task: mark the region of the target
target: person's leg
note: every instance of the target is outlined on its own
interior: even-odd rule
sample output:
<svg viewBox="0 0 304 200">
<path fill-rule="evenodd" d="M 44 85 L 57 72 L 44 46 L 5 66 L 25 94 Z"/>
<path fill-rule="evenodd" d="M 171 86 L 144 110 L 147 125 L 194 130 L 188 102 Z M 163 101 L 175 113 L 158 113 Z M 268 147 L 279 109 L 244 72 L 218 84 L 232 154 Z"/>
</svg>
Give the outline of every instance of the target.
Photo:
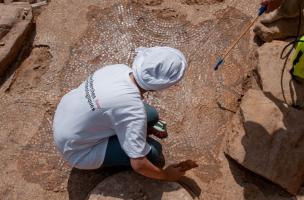
<svg viewBox="0 0 304 200">
<path fill-rule="evenodd" d="M 155 165 L 161 168 L 164 167 L 165 163 L 165 159 L 162 152 L 162 146 L 159 142 L 152 138 L 148 137 L 147 140 L 147 141 L 150 145 L 151 146 L 151 150 L 147 156 L 147 159 Z"/>
<path fill-rule="evenodd" d="M 145 103 L 144 104 L 147 115 L 147 134 L 149 135 L 153 135 L 157 137 L 158 138 L 163 139 L 168 137 L 168 135 L 167 131 L 160 131 L 156 130 L 153 126 L 159 121 L 159 116 L 157 110 L 153 107 Z"/>
<path fill-rule="evenodd" d="M 104 161 L 102 166 L 105 167 L 131 167 L 130 160 L 130 159 L 121 147 L 119 142 L 117 136 L 113 136 L 109 138 L 109 140 Z M 163 167 L 165 165 L 165 161 L 162 152 L 162 147 L 160 143 L 153 139 L 148 137 L 147 139 L 148 145 L 149 143 L 151 147 L 151 151 L 147 154 L 147 159 L 155 165 L 159 167 Z"/>
<path fill-rule="evenodd" d="M 158 113 L 156 109 L 150 105 L 146 103 L 144 103 L 144 105 L 147 115 L 147 121 L 148 127 L 152 127 L 159 121 L 159 117 Z"/>
<path fill-rule="evenodd" d="M 117 167 L 115 166 L 124 167 L 130 167 L 130 159 L 127 155 L 122 149 L 117 136 L 111 136 L 109 139 L 107 146 L 105 157 L 102 166 L 107 167 Z"/>
</svg>

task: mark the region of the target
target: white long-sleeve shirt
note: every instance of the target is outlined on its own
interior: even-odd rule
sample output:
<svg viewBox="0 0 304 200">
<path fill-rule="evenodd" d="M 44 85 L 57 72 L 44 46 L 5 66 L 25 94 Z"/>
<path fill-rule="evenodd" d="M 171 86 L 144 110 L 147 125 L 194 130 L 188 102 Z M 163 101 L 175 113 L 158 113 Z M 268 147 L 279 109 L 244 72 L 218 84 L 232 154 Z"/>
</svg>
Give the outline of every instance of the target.
<svg viewBox="0 0 304 200">
<path fill-rule="evenodd" d="M 109 136 L 117 135 L 122 148 L 130 158 L 136 158 L 146 156 L 149 152 L 151 148 L 146 141 L 146 133 L 147 129 L 146 114 L 139 90 L 129 77 L 131 70 L 127 65 L 109 65 L 97 71 L 93 74 L 83 83 L 77 88 L 66 94 L 61 100 L 57 108 L 54 118 L 53 126 L 54 138 L 56 145 L 70 165 L 77 168 L 84 169 L 94 169 L 98 168 L 102 165 L 105 155 Z"/>
</svg>

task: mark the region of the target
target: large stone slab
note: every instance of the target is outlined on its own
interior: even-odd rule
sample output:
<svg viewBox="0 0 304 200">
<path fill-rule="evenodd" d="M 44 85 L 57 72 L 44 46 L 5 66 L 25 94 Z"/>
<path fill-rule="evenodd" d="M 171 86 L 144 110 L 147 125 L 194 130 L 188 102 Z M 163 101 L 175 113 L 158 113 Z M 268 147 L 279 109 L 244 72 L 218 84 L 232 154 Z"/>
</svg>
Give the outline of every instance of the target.
<svg viewBox="0 0 304 200">
<path fill-rule="evenodd" d="M 256 90 L 249 90 L 241 103 L 240 112 L 233 117 L 230 126 L 230 130 L 227 134 L 227 144 L 225 152 L 239 163 L 248 169 L 264 177 L 281 186 L 291 193 L 296 194 L 303 183 L 304 179 L 304 112 L 287 106 L 271 94 Z"/>
<path fill-rule="evenodd" d="M 98 185 L 89 195 L 88 200 L 121 200 L 125 199 L 144 200 L 191 200 L 193 199 L 189 193 L 180 185 L 174 182 L 166 182 L 158 181 L 146 178 L 140 175 L 136 174 L 132 172 L 123 172 L 114 175 L 107 178 Z"/>
<path fill-rule="evenodd" d="M 0 39 L 4 37 L 9 31 L 13 26 L 15 22 L 16 22 L 18 18 L 19 12 L 17 8 L 12 6 L 5 6 L 2 4 L 0 4 L 1 5 L 0 8 L 1 13 L 0 20 Z"/>
<path fill-rule="evenodd" d="M 284 64 L 285 60 L 280 58 L 282 50 L 289 43 L 282 41 L 275 41 L 271 43 L 266 43 L 258 49 L 259 58 L 258 71 L 260 78 L 262 89 L 266 92 L 271 92 L 275 96 L 282 100 L 286 101 L 290 105 L 296 105 L 302 107 L 304 106 L 304 85 L 299 84 L 293 81 L 289 71 L 291 68 L 291 61 L 289 58 L 286 64 L 284 70 Z"/>
<path fill-rule="evenodd" d="M 16 58 L 20 50 L 24 44 L 31 29 L 32 21 L 32 12 L 31 7 L 29 3 L 21 2 L 16 3 L 8 4 L 0 4 L 0 75 L 4 74 L 3 73 Z"/>
</svg>

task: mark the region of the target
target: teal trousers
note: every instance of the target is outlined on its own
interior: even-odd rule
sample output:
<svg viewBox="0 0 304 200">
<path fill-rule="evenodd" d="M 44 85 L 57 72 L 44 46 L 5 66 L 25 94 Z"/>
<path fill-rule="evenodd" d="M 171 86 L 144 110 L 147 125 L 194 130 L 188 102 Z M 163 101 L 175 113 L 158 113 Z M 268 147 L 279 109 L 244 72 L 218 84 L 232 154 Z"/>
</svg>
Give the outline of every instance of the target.
<svg viewBox="0 0 304 200">
<path fill-rule="evenodd" d="M 119 142 L 117 136 L 113 136 L 109 138 L 109 139 L 105 157 L 103 164 L 103 167 L 131 167 L 130 160 L 130 159 L 121 147 Z M 162 167 L 165 165 L 165 161 L 162 152 L 162 147 L 160 143 L 154 139 L 149 137 L 147 137 L 147 142 L 151 147 L 151 149 L 147 156 L 146 156 L 148 160 L 158 167 Z M 157 110 L 153 107 L 145 103 L 146 104 L 144 104 L 147 115 L 147 126 L 149 127 L 153 127 L 158 121 L 159 120 L 159 116 Z"/>
</svg>

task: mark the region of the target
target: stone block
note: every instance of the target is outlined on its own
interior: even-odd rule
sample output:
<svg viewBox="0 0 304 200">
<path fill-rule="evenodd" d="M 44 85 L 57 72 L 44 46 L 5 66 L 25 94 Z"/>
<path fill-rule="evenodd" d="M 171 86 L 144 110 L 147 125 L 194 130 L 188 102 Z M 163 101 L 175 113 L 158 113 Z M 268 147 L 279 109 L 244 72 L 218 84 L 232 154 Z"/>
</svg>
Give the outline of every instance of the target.
<svg viewBox="0 0 304 200">
<path fill-rule="evenodd" d="M 227 135 L 227 145 L 225 151 L 228 155 L 246 168 L 266 178 L 282 187 L 292 194 L 296 194 L 300 188 L 304 181 L 304 111 L 295 109 L 284 104 L 270 93 L 264 93 L 258 90 L 249 90 L 244 97 L 240 107 L 240 111 L 233 118 L 230 124 Z"/>
</svg>

